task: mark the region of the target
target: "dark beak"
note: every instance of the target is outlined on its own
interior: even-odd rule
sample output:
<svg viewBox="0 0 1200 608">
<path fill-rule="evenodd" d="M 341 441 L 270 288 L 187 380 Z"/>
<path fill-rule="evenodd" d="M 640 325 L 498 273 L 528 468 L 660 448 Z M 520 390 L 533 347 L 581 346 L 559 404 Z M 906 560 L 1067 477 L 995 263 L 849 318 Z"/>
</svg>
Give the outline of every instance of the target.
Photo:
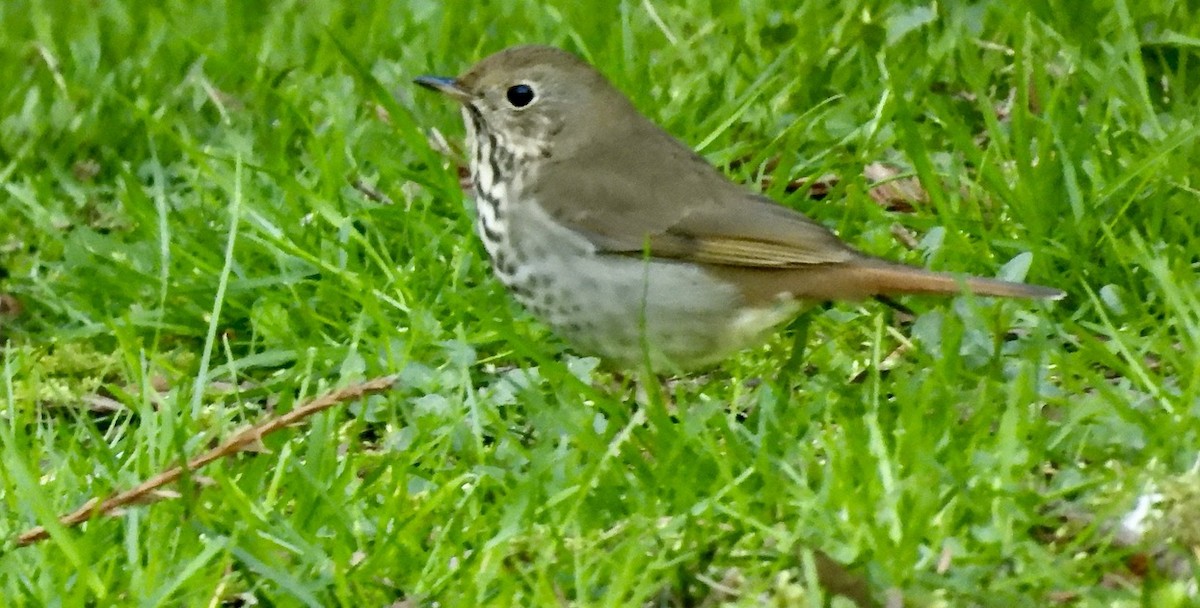
<svg viewBox="0 0 1200 608">
<path fill-rule="evenodd" d="M 474 96 L 460 86 L 455 78 L 431 76 L 422 76 L 415 79 L 414 82 L 422 86 L 446 95 L 463 103 Z"/>
</svg>

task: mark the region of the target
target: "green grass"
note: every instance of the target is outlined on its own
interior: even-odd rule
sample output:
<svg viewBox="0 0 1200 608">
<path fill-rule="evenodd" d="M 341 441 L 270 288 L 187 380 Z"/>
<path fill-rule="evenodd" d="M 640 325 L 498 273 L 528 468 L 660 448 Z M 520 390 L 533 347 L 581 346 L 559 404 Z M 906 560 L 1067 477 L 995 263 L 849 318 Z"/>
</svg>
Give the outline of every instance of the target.
<svg viewBox="0 0 1200 608">
<path fill-rule="evenodd" d="M 771 3 L 570 2 L 546 4 L 452 2 L 87 2 L 7 0 L 0 12 L 0 289 L 24 308 L 0 324 L 0 537 L 7 538 L 195 454 L 239 428 L 339 384 L 398 372 L 397 390 L 315 416 L 310 425 L 268 437 L 262 450 L 216 463 L 177 485 L 178 497 L 86 523 L 32 547 L 0 546 L 0 594 L 8 605 L 384 605 L 407 598 L 415 605 L 819 605 L 818 551 L 864 575 L 875 598 L 902 597 L 912 605 L 1192 606 L 1200 443 L 1200 14 L 1186 2 L 1053 3 L 1027 12 L 1006 1 L 899 6 L 855 0 L 770 9 Z M 426 144 L 425 128 L 461 135 L 456 109 L 409 83 L 417 74 L 454 74 L 491 52 L 522 41 L 558 44 L 592 59 L 646 113 L 742 181 L 755 181 L 775 157 L 773 197 L 810 214 L 869 252 L 941 269 L 989 274 L 1032 253 L 1027 279 L 1064 288 L 1070 297 L 1053 305 L 969 299 L 907 301 L 918 317 L 905 325 L 879 304 L 837 304 L 708 374 L 675 385 L 678 423 L 616 391 L 606 370 L 577 356 L 517 308 L 490 277 L 452 168 Z M 919 177 L 931 199 L 912 213 L 888 212 L 869 199 L 861 167 L 884 159 Z M 1151 490 L 1167 496 L 1145 539 L 1129 547 L 1113 541 L 1111 524 Z M 1183 555 L 1184 575 L 1131 573 L 1129 563 L 1159 549 Z M 782 190 L 787 179 L 831 173 L 844 178 L 823 201 Z M 896 223 L 916 232 L 920 247 L 908 251 L 890 233 Z M 387 196 L 374 201 L 354 181 Z"/>
</svg>

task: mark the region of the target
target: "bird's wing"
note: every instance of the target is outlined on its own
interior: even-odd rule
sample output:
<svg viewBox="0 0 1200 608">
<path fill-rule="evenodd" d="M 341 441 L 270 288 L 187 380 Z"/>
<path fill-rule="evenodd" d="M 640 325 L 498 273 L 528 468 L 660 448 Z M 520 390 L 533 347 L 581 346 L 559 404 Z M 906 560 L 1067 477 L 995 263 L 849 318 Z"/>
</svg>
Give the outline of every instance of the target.
<svg viewBox="0 0 1200 608">
<path fill-rule="evenodd" d="M 566 162 L 552 158 L 532 195 L 547 213 L 586 238 L 602 252 L 649 256 L 693 261 L 709 265 L 709 270 L 738 288 L 748 304 L 775 302 L 781 294 L 812 300 L 857 299 L 883 294 L 957 294 L 965 289 L 980 295 L 1032 298 L 1061 298 L 1065 294 L 1058 289 L 925 270 L 893 263 L 862 254 L 807 217 L 733 183 L 676 140 L 668 139 L 669 145 L 620 148 L 600 140 L 587 145 L 588 162 Z M 649 149 L 668 157 L 650 157 Z"/>
<path fill-rule="evenodd" d="M 620 147 L 602 140 L 588 144 L 586 158 L 551 159 L 544 167 L 532 196 L 550 216 L 589 239 L 599 250 L 612 253 L 645 254 L 717 265 L 769 268 L 785 268 L 850 261 L 862 256 L 824 227 L 800 213 L 780 205 L 731 181 L 684 145 L 660 131 L 659 145 Z"/>
</svg>

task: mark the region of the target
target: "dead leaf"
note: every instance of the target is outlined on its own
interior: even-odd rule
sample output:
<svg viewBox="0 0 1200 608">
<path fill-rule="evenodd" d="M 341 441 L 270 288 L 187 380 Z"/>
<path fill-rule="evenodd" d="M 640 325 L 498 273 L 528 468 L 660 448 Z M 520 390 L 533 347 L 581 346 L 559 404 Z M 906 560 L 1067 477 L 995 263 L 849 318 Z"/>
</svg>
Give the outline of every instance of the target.
<svg viewBox="0 0 1200 608">
<path fill-rule="evenodd" d="M 16 317 L 21 315 L 24 309 L 21 301 L 11 294 L 0 293 L 0 317 Z"/>
<path fill-rule="evenodd" d="M 83 402 L 86 409 L 92 412 L 103 414 L 109 414 L 123 411 L 127 409 L 122 403 L 113 398 L 102 395 L 94 394 L 83 397 Z"/>
<path fill-rule="evenodd" d="M 72 166 L 72 172 L 74 177 L 81 182 L 89 182 L 100 173 L 101 167 L 99 163 L 94 159 L 88 159 L 76 161 Z"/>
<path fill-rule="evenodd" d="M 919 243 L 916 233 L 910 229 L 898 223 L 892 225 L 890 229 L 891 234 L 904 246 L 908 249 L 913 250 L 918 249 Z"/>
<path fill-rule="evenodd" d="M 889 211 L 909 213 L 915 210 L 916 206 L 928 203 L 928 194 L 915 177 L 902 177 L 903 173 L 897 168 L 876 162 L 869 164 L 864 168 L 863 175 L 868 182 L 873 184 L 868 192 L 872 199 Z"/>
<path fill-rule="evenodd" d="M 374 106 L 374 111 L 376 119 L 387 125 L 391 125 L 392 123 L 390 113 L 383 105 L 376 103 Z"/>
</svg>

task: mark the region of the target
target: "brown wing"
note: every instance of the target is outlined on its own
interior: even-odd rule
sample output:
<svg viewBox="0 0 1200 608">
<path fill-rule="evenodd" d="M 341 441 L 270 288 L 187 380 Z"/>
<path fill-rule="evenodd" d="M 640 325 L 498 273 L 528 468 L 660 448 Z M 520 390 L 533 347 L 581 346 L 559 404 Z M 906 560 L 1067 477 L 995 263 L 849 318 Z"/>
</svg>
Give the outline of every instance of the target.
<svg viewBox="0 0 1200 608">
<path fill-rule="evenodd" d="M 605 137 L 586 143 L 586 159 L 574 156 L 554 157 L 545 165 L 534 195 L 548 213 L 588 238 L 602 251 L 641 254 L 648 245 L 650 255 L 720 265 L 777 268 L 848 261 L 860 255 L 828 230 L 807 217 L 733 183 L 688 148 L 648 122 L 623 137 Z M 637 143 L 617 146 L 615 141 Z"/>
<path fill-rule="evenodd" d="M 748 302 L 770 302 L 782 294 L 815 300 L 863 298 L 883 294 L 957 294 L 967 289 L 979 295 L 1056 299 L 1065 295 L 1057 289 L 931 271 L 892 263 L 862 254 L 809 218 L 731 182 L 691 150 L 647 121 L 615 137 L 608 134 L 586 139 L 586 161 L 567 152 L 544 165 L 535 196 L 546 212 L 589 239 L 600 251 L 640 255 L 648 248 L 651 256 L 687 260 L 707 265 L 710 271 L 737 285 Z M 618 142 L 634 142 L 629 146 L 614 144 Z"/>
</svg>

